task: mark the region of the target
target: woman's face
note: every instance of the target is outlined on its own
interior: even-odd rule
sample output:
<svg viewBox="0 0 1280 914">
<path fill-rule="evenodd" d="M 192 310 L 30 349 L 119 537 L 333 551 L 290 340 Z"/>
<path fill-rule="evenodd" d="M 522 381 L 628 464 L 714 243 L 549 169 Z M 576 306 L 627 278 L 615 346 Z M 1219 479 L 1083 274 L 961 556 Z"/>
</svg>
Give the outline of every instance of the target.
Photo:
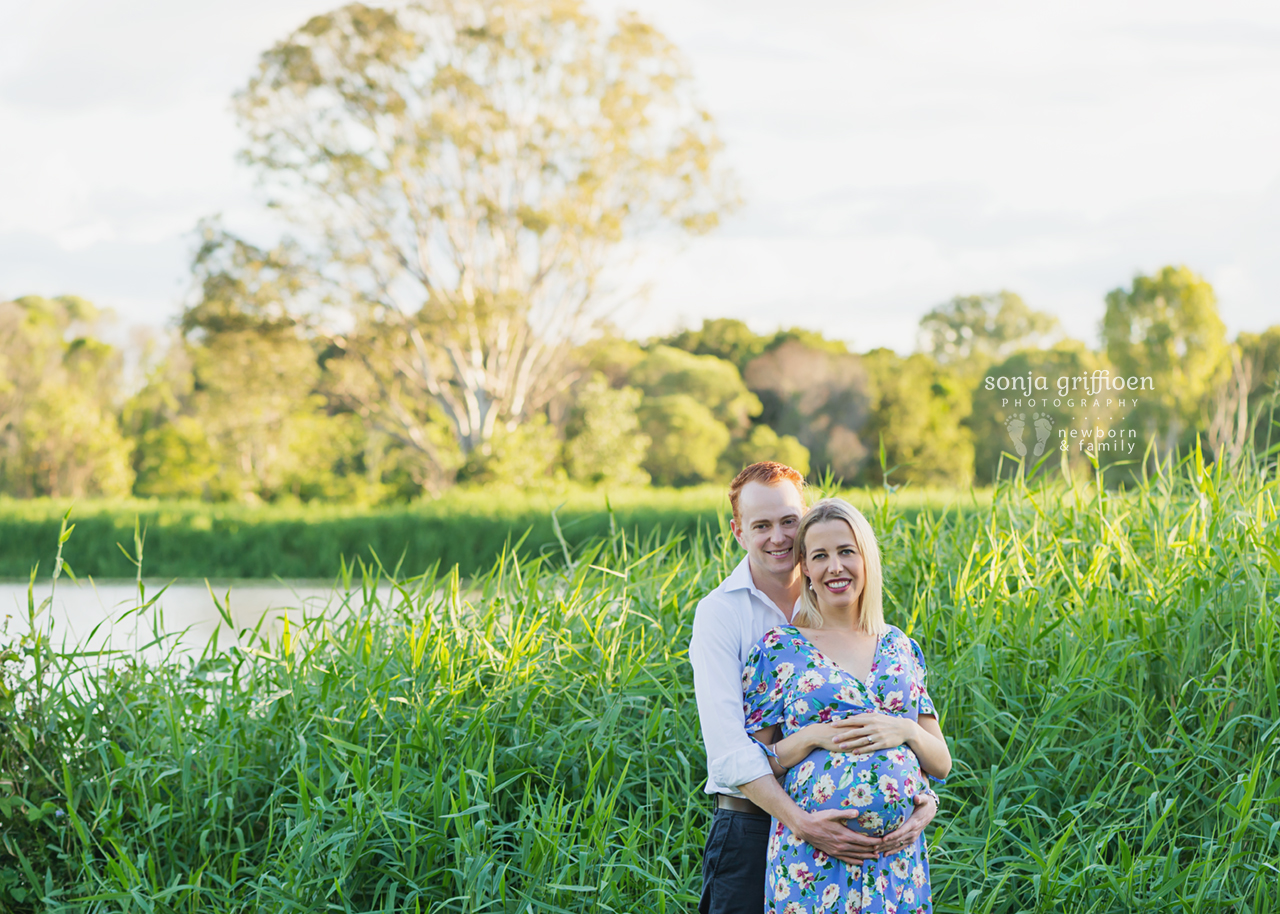
<svg viewBox="0 0 1280 914">
<path fill-rule="evenodd" d="M 806 533 L 804 555 L 801 560 L 802 570 L 811 582 L 816 602 L 823 611 L 856 609 L 865 581 L 863 561 L 849 524 L 843 520 L 833 519 L 814 524 Z"/>
</svg>

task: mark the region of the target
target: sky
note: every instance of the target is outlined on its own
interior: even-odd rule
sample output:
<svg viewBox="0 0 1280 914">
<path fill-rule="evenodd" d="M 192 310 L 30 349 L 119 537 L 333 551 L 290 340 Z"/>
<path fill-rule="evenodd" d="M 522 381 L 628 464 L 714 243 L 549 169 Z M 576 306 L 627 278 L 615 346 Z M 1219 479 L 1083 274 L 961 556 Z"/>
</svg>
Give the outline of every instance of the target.
<svg viewBox="0 0 1280 914">
<path fill-rule="evenodd" d="M 879 345 L 910 352 L 919 316 L 953 296 L 1011 289 L 1034 307 L 1058 315 L 1069 334 L 1095 345 L 1106 292 L 1167 264 L 1186 264 L 1213 283 L 1230 334 L 1280 324 L 1280 6 L 1274 2 L 1095 2 L 807 0 L 789 5 L 755 0 L 591 0 L 602 14 L 635 8 L 675 41 L 691 62 L 699 96 L 718 124 L 745 202 L 715 233 L 692 240 L 652 239 L 617 282 L 647 286 L 647 295 L 614 317 L 626 332 L 643 337 L 725 315 L 746 320 L 758 333 L 799 324 L 865 350 Z M 265 212 L 251 172 L 235 160 L 242 139 L 230 110 L 230 95 L 248 81 L 260 52 L 333 3 L 307 0 L 231 0 L 202 4 L 133 0 L 0 0 L 0 296 L 78 294 L 115 311 L 124 323 L 171 324 L 189 290 L 193 230 L 199 218 L 220 213 L 229 227 L 268 244 L 279 228 Z"/>
</svg>

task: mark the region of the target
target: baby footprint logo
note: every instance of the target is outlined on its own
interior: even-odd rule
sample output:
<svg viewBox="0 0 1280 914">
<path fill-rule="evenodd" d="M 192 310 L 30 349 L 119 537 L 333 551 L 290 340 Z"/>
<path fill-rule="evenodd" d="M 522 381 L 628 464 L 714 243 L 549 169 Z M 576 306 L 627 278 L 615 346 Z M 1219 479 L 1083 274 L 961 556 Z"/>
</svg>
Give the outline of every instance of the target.
<svg viewBox="0 0 1280 914">
<path fill-rule="evenodd" d="M 1023 441 L 1023 436 L 1025 428 L 1025 414 L 1010 414 L 1005 421 L 1005 427 L 1019 457 L 1026 457 L 1027 449 Z"/>
<path fill-rule="evenodd" d="M 1033 425 L 1036 436 L 1036 442 L 1033 450 L 1034 456 L 1039 456 L 1044 452 L 1047 441 L 1053 426 L 1053 418 L 1048 414 L 1033 413 Z"/>
</svg>

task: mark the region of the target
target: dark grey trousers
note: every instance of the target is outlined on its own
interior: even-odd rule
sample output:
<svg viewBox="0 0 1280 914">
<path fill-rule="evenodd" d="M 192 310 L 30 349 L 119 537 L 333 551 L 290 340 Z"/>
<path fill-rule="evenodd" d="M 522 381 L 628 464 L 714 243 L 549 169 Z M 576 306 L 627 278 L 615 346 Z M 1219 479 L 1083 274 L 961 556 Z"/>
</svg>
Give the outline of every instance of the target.
<svg viewBox="0 0 1280 914">
<path fill-rule="evenodd" d="M 772 820 L 769 816 L 716 808 L 709 831 L 703 861 L 703 887 L 698 914 L 762 914 L 764 907 L 767 844 Z"/>
</svg>

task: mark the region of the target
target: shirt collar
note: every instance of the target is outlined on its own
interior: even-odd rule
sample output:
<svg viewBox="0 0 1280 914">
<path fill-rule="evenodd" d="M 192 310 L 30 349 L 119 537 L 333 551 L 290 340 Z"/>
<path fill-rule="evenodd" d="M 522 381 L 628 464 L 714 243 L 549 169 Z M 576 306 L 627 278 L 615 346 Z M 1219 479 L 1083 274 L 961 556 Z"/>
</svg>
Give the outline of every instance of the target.
<svg viewBox="0 0 1280 914">
<path fill-rule="evenodd" d="M 733 591 L 746 589 L 758 592 L 751 575 L 749 563 L 749 556 L 744 556 L 740 562 L 725 580 L 725 591 Z"/>
<path fill-rule="evenodd" d="M 755 585 L 751 574 L 748 556 L 744 556 L 742 560 L 726 578 L 724 584 L 724 591 L 729 592 L 746 589 L 751 592 L 767 605 L 774 606 L 771 599 Z M 792 608 L 793 614 L 801 601 L 797 600 Z"/>
</svg>

